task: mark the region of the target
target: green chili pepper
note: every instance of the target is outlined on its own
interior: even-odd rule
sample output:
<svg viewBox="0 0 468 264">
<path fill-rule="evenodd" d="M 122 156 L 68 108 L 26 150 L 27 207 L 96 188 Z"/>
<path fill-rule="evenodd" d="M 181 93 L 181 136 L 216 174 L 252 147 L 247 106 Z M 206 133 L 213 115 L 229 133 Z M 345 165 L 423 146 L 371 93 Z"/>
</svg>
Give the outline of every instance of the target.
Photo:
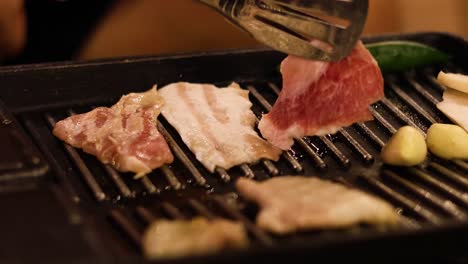
<svg viewBox="0 0 468 264">
<path fill-rule="evenodd" d="M 401 72 L 422 66 L 447 62 L 451 58 L 448 54 L 427 45 L 411 41 L 385 41 L 365 45 L 378 63 L 381 71 L 385 73 L 390 72 Z M 276 70 L 280 71 L 280 65 L 278 65 Z"/>
<path fill-rule="evenodd" d="M 377 61 L 382 72 L 399 72 L 408 70 L 422 66 L 447 62 L 451 58 L 448 54 L 429 46 L 420 43 L 409 41 L 386 41 L 382 42 L 367 44 L 366 47 Z"/>
</svg>

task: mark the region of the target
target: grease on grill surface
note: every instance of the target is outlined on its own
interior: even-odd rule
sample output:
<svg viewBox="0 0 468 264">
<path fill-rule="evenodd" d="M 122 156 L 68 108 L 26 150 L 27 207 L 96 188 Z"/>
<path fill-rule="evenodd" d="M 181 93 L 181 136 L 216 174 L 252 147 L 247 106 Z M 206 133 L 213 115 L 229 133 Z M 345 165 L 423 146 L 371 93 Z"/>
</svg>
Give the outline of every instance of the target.
<svg viewBox="0 0 468 264">
<path fill-rule="evenodd" d="M 446 117 L 437 110 L 436 105 L 441 99 L 444 88 L 437 83 L 434 76 L 441 69 L 429 68 L 418 72 L 386 77 L 386 98 L 377 103 L 370 109 L 376 120 L 358 124 L 339 130 L 337 135 L 296 139 L 291 151 L 284 152 L 278 162 L 265 162 L 252 166 L 244 165 L 211 173 L 205 169 L 183 143 L 176 131 L 162 118 L 158 125 L 159 129 L 168 142 L 175 157 L 174 164 L 155 171 L 138 181 L 134 180 L 99 163 L 92 157 L 58 142 L 44 124 L 45 119 L 51 129 L 55 121 L 64 117 L 64 113 L 74 109 L 65 109 L 44 114 L 44 119 L 37 118 L 38 113 L 22 113 L 24 124 L 47 155 L 55 157 L 58 176 L 71 193 L 79 193 L 81 199 L 95 198 L 103 204 L 96 207 L 97 212 L 109 209 L 108 214 L 117 227 L 111 233 L 118 231 L 123 244 L 136 246 L 129 249 L 135 255 L 141 247 L 142 231 L 155 219 L 185 219 L 198 216 L 227 218 L 244 224 L 253 245 L 266 245 L 287 243 L 296 239 L 303 239 L 307 241 L 319 241 L 330 232 L 316 232 L 278 238 L 260 229 L 253 223 L 258 210 L 237 197 L 234 192 L 232 180 L 245 176 L 261 180 L 277 175 L 318 175 L 323 178 L 335 180 L 370 192 L 395 206 L 406 226 L 420 228 L 429 225 L 440 225 L 452 220 L 466 220 L 468 211 L 468 163 L 460 160 L 446 161 L 430 156 L 425 164 L 419 167 L 401 168 L 383 166 L 378 154 L 383 145 L 398 128 L 404 125 L 414 126 L 424 134 L 434 121 L 447 121 Z M 271 107 L 279 91 L 277 83 L 241 82 L 241 86 L 249 90 L 257 118 Z M 374 229 L 359 228 L 360 234 Z M 337 233 L 337 239 L 344 237 L 347 233 Z M 67 159 L 63 153 L 70 154 Z M 128 238 L 135 243 L 128 243 Z"/>
<path fill-rule="evenodd" d="M 4 106 L 0 102 L 0 140 L 1 138 L 0 145 L 3 151 L 0 152 L 0 182 L 13 181 L 23 178 L 36 178 L 43 175 L 48 171 L 48 167 L 40 154 L 30 140 L 24 133 L 18 124 Z"/>
</svg>

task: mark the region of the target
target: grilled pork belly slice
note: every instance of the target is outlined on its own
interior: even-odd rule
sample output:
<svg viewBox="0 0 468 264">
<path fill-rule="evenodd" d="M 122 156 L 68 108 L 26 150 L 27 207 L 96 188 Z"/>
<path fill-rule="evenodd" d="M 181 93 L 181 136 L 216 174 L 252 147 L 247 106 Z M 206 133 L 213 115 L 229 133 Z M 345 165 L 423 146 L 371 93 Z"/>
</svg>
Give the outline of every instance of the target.
<svg viewBox="0 0 468 264">
<path fill-rule="evenodd" d="M 263 158 L 278 161 L 281 151 L 258 136 L 254 128 L 255 116 L 251 109 L 252 104 L 249 100 L 247 90 L 242 89 L 235 82 L 224 88 L 219 88 L 210 84 L 196 84 L 184 82 L 179 82 L 171 84 L 160 89 L 159 93 L 166 101 L 162 109 L 162 115 L 177 131 L 184 142 L 197 158 L 210 172 L 214 172 L 216 167 L 227 169 L 243 163 L 254 163 Z"/>
<path fill-rule="evenodd" d="M 247 233 L 242 224 L 226 220 L 220 219 L 208 220 L 204 218 L 198 217 L 192 220 L 176 220 L 172 221 L 164 220 L 158 220 L 151 224 L 144 233 L 142 242 L 144 254 L 148 259 L 167 258 L 181 257 L 193 255 L 202 255 L 212 253 L 231 248 L 242 248 L 248 245 Z"/>
<path fill-rule="evenodd" d="M 373 118 L 369 110 L 369 106 L 384 96 L 383 77 L 377 63 L 362 42 L 358 42 L 352 53 L 340 61 L 331 63 L 309 60 L 293 56 L 286 57 L 281 64 L 281 71 L 283 79 L 283 86 L 278 98 L 270 112 L 263 116 L 259 124 L 259 129 L 263 137 L 276 146 L 284 150 L 289 149 L 293 144 L 293 139 L 305 136 L 322 135 L 335 132 L 343 127 L 349 126 L 356 122 L 367 121 Z"/>
<path fill-rule="evenodd" d="M 53 134 L 67 143 L 77 148 L 81 148 L 86 152 L 95 156 L 103 163 L 110 164 L 121 172 L 134 172 L 136 177 L 140 177 L 165 164 L 173 162 L 173 156 L 165 140 L 158 130 L 156 121 L 164 101 L 158 94 L 155 86 L 151 90 L 140 93 L 132 93 L 125 95 L 112 107 L 99 107 L 87 113 L 74 115 L 57 122 L 53 130 Z"/>
<path fill-rule="evenodd" d="M 236 183 L 236 188 L 241 196 L 258 204 L 260 208 L 256 221 L 258 226 L 270 232 L 282 235 L 299 231 L 316 229 L 339 228 L 346 227 L 362 223 L 384 226 L 398 224 L 399 216 L 391 205 L 382 200 L 358 190 L 349 188 L 341 184 L 312 177 L 294 176 L 282 176 L 259 182 L 241 177 Z"/>
</svg>

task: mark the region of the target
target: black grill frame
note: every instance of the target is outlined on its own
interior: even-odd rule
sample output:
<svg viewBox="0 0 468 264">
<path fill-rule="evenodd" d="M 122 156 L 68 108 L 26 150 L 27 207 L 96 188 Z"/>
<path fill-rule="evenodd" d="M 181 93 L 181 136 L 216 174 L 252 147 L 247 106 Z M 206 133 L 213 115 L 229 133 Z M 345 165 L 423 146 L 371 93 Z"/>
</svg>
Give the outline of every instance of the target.
<svg viewBox="0 0 468 264">
<path fill-rule="evenodd" d="M 278 91 L 280 81 L 276 67 L 285 55 L 267 50 L 235 51 L 214 53 L 181 55 L 162 57 L 150 57 L 7 67 L 0 69 L 0 86 L 6 90 L 0 97 L 36 143 L 48 161 L 53 172 L 44 178 L 53 181 L 70 215 L 76 214 L 97 223 L 86 225 L 95 232 L 105 259 L 116 254 L 120 260 L 139 259 L 138 248 L 142 229 L 147 222 L 155 217 L 184 218 L 199 214 L 209 217 L 220 215 L 241 221 L 245 224 L 257 246 L 246 252 L 229 252 L 213 257 L 214 261 L 245 258 L 250 259 L 270 257 L 300 260 L 299 256 L 320 257 L 335 251 L 353 256 L 352 250 L 373 250 L 373 253 L 385 252 L 385 247 L 399 245 L 394 255 L 423 253 L 423 257 L 458 252 L 468 244 L 468 235 L 461 242 L 459 236 L 468 233 L 468 163 L 463 161 L 449 162 L 434 159 L 424 168 L 401 169 L 386 166 L 378 173 L 382 165 L 378 153 L 383 144 L 400 125 L 411 124 L 424 131 L 432 121 L 448 122 L 446 118 L 433 109 L 443 90 L 432 76 L 441 68 L 462 72 L 468 71 L 468 44 L 460 37 L 437 33 L 420 34 L 366 38 L 366 42 L 394 39 L 410 39 L 429 44 L 454 55 L 454 63 L 442 66 L 435 65 L 421 70 L 385 76 L 387 98 L 371 107 L 376 121 L 357 124 L 341 130 L 335 135 L 302 139 L 297 141 L 292 152 L 284 154 L 280 166 L 266 160 L 255 166 L 244 165 L 229 171 L 219 170 L 211 176 L 192 157 L 173 130 L 161 116 L 158 125 L 178 160 L 178 164 L 164 167 L 137 183 L 130 180 L 128 175 L 122 175 L 109 166 L 102 166 L 92 157 L 61 142 L 52 136 L 50 131 L 56 121 L 75 112 L 87 111 L 94 106 L 114 104 L 122 94 L 149 89 L 156 82 L 158 86 L 177 81 L 206 82 L 220 85 L 236 81 L 249 90 L 254 112 L 259 116 L 268 109 Z M 257 176 L 262 179 L 275 175 L 277 170 L 287 174 L 313 173 L 381 195 L 402 209 L 407 217 L 407 229 L 381 233 L 364 228 L 359 233 L 327 232 L 285 241 L 274 237 L 255 227 L 251 216 L 256 210 L 230 194 L 233 185 L 222 183 L 240 175 Z M 178 261 L 209 261 L 210 257 Z M 434 171 L 445 174 L 444 178 L 434 177 Z M 118 245 L 103 245 L 119 239 Z M 187 184 L 186 171 L 193 175 Z M 176 169 L 185 164 L 183 171 Z M 120 231 L 118 238 L 112 237 Z M 183 185 L 187 186 L 185 190 L 180 190 Z"/>
</svg>

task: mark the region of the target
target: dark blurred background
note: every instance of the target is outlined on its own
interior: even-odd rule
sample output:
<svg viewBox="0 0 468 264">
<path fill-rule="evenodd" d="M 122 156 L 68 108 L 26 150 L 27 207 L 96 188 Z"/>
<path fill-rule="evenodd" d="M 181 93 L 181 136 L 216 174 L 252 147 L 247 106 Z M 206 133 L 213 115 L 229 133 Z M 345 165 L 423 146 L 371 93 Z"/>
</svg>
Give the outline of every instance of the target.
<svg viewBox="0 0 468 264">
<path fill-rule="evenodd" d="M 89 59 L 120 56 L 147 55 L 166 53 L 199 51 L 214 49 L 226 49 L 256 46 L 258 44 L 252 38 L 229 23 L 209 8 L 193 0 L 4 0 L 0 0 L 0 60 L 5 64 L 18 64 L 68 60 L 73 59 Z M 2 48 L 1 43 L 9 44 L 10 48 Z"/>
<path fill-rule="evenodd" d="M 24 4 L 26 19 L 27 32 L 26 43 L 22 52 L 17 56 L 6 61 L 7 64 L 17 64 L 67 60 L 71 59 L 73 55 L 82 47 L 88 36 L 102 17 L 110 10 L 115 0 L 65 0 L 61 1 L 53 0 L 26 0 Z"/>
<path fill-rule="evenodd" d="M 259 45 L 255 40 L 226 21 L 219 15 L 195 0 L 0 0 L 0 63 L 4 65 L 68 60 L 75 59 L 90 59 L 142 55 L 149 55 L 252 47 Z M 468 0 L 370 0 L 369 15 L 364 34 L 398 33 L 420 31 L 445 31 L 468 37 Z"/>
</svg>

